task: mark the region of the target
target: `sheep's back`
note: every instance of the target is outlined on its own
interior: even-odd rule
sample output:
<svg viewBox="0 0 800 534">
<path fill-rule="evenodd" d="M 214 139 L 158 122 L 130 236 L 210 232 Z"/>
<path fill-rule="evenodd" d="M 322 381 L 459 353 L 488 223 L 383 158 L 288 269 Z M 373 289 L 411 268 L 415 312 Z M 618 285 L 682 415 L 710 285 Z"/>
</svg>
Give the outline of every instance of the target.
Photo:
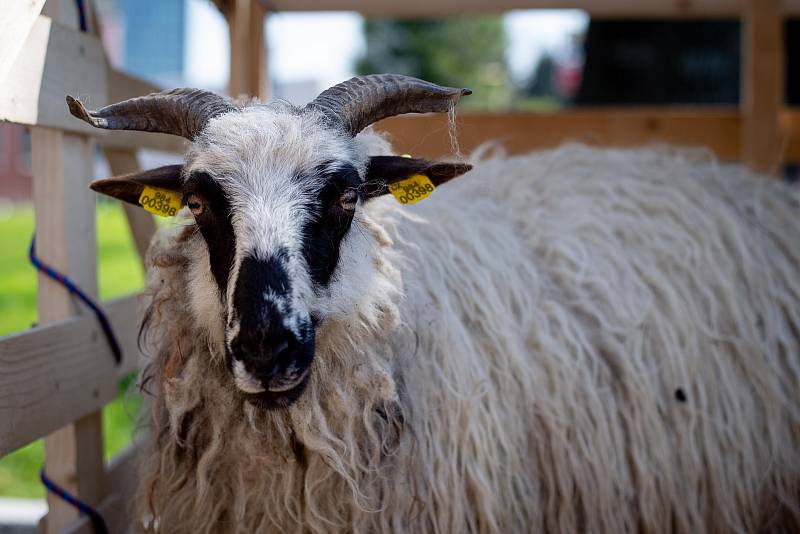
<svg viewBox="0 0 800 534">
<path fill-rule="evenodd" d="M 478 160 L 472 173 L 439 188 L 432 197 L 410 208 L 378 208 L 407 262 L 402 275 L 408 298 L 405 314 L 420 338 L 413 355 L 419 379 L 409 385 L 420 421 L 429 487 L 424 496 L 432 502 L 448 503 L 438 520 L 447 528 L 504 529 L 532 522 L 550 531 L 757 531 L 784 522 L 797 527 L 800 468 L 800 240 L 792 236 L 800 198 L 798 191 L 735 167 L 722 165 L 702 154 L 661 149 L 601 150 L 572 145 L 526 156 Z"/>
</svg>

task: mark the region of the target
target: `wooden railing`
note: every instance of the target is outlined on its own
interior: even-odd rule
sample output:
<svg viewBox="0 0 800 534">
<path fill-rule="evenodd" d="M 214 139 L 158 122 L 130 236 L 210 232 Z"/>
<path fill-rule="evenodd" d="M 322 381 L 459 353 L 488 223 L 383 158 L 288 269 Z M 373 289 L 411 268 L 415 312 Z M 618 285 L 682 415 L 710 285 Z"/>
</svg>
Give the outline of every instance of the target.
<svg viewBox="0 0 800 534">
<path fill-rule="evenodd" d="M 96 143 L 100 144 L 114 173 L 137 170 L 136 150 L 143 147 L 182 152 L 185 144 L 180 138 L 129 132 L 107 132 L 93 129 L 70 116 L 64 101 L 65 94 L 75 94 L 95 106 L 158 90 L 153 86 L 111 69 L 96 31 L 82 32 L 77 29 L 77 14 L 70 9 L 74 3 L 13 0 L 0 11 L 0 120 L 30 126 L 32 149 L 33 201 L 35 212 L 37 254 L 47 263 L 67 274 L 90 295 L 97 296 L 95 216 L 95 195 L 86 188 L 92 176 Z M 104 305 L 122 348 L 123 362 L 117 366 L 95 317 L 76 304 L 62 286 L 41 275 L 38 280 L 39 327 L 0 339 L 0 457 L 44 436 L 46 473 L 58 484 L 100 509 L 113 532 L 121 532 L 130 522 L 128 505 L 135 485 L 134 449 L 126 451 L 105 467 L 104 460 L 100 410 L 119 395 L 119 378 L 136 369 L 139 356 L 136 340 L 137 296 L 131 296 Z M 76 510 L 58 499 L 48 498 L 49 512 L 44 525 L 47 532 L 91 532 L 87 521 L 78 517 Z M 156 226 L 151 217 L 141 210 L 126 210 L 138 252 L 143 253 Z"/>
<path fill-rule="evenodd" d="M 781 9 L 800 11 L 800 0 L 682 0 L 678 1 L 644 0 L 638 4 L 622 0 L 503 0 L 497 4 L 482 0 L 404 0 L 271 0 L 263 5 L 256 0 L 217 0 L 231 27 L 231 94 L 246 93 L 266 97 L 266 65 L 263 39 L 264 5 L 280 9 L 351 9 L 374 15 L 427 16 L 453 12 L 466 13 L 529 7 L 582 7 L 600 15 L 741 14 L 745 18 L 744 105 L 740 108 L 643 108 L 575 109 L 553 113 L 463 113 L 459 119 L 459 139 L 465 153 L 484 140 L 497 139 L 514 153 L 574 140 L 604 145 L 633 145 L 656 141 L 707 146 L 723 159 L 742 160 L 762 171 L 775 172 L 784 161 L 800 161 L 800 112 L 782 107 Z M 79 32 L 74 12 L 59 12 L 73 3 L 41 0 L 9 0 L 0 11 L 0 120 L 30 126 L 32 139 L 33 187 L 38 253 L 43 260 L 73 277 L 89 294 L 97 295 L 94 195 L 88 191 L 95 145 L 102 147 L 114 174 L 138 170 L 136 152 L 140 147 L 179 152 L 186 148 L 183 140 L 171 136 L 96 130 L 69 116 L 63 97 L 70 92 L 95 107 L 157 90 L 153 86 L 109 68 L 97 31 Z M 135 447 L 104 466 L 100 410 L 118 394 L 118 378 L 137 368 L 139 355 L 135 339 L 138 320 L 136 295 L 105 304 L 123 350 L 122 366 L 116 366 L 97 322 L 76 305 L 61 286 L 42 276 L 38 278 L 39 327 L 0 339 L 0 457 L 44 436 L 47 471 L 56 482 L 99 508 L 115 533 L 131 523 L 128 506 L 135 486 Z M 433 156 L 450 152 L 443 116 L 389 118 L 377 127 L 389 131 L 401 151 Z M 90 532 L 88 522 L 59 500 L 50 498 L 46 532 Z M 138 251 L 143 256 L 155 227 L 152 217 L 140 210 L 125 206 Z"/>
</svg>

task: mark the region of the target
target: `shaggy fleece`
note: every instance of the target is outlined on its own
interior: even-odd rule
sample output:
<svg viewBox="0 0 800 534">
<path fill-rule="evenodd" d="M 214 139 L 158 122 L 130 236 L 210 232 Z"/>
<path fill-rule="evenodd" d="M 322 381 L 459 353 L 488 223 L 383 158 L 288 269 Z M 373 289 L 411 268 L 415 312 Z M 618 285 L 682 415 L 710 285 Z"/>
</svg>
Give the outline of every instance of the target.
<svg viewBox="0 0 800 534">
<path fill-rule="evenodd" d="M 144 340 L 152 355 L 144 387 L 153 394 L 149 452 L 144 461 L 138 506 L 143 530 L 174 533 L 239 532 L 727 532 L 798 531 L 800 522 L 800 192 L 698 153 L 668 149 L 604 150 L 568 144 L 557 149 L 513 157 L 476 153 L 474 171 L 438 189 L 429 199 L 408 208 L 384 197 L 359 208 L 359 229 L 370 238 L 379 275 L 363 282 L 363 301 L 348 315 L 329 318 L 319 329 L 311 383 L 299 401 L 285 411 L 257 411 L 239 397 L 225 369 L 221 351 L 185 312 L 186 275 L 198 237 L 191 226 L 159 232 L 150 251 L 149 308 Z"/>
</svg>

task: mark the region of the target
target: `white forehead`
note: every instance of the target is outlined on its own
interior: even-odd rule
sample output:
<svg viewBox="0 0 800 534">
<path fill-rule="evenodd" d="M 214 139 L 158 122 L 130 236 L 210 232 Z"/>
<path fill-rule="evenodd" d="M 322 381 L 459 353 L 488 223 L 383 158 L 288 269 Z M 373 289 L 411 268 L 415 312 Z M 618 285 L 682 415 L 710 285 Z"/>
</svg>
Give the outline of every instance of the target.
<svg viewBox="0 0 800 534">
<path fill-rule="evenodd" d="M 265 181 L 282 180 L 308 173 L 330 162 L 352 164 L 362 176 L 366 159 L 349 136 L 326 125 L 318 114 L 298 112 L 289 105 L 278 103 L 266 105 L 255 105 L 223 115 L 211 121 L 193 145 L 187 156 L 187 169 L 189 173 L 201 170 L 226 183 L 235 182 L 246 189 L 259 189 Z"/>
</svg>

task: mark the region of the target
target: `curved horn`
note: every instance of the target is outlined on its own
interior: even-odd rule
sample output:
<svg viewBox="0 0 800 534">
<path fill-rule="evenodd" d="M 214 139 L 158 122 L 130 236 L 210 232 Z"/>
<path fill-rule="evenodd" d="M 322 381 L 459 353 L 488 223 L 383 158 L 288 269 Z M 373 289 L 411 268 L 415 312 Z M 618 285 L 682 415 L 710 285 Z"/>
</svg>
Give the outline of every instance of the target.
<svg viewBox="0 0 800 534">
<path fill-rule="evenodd" d="M 456 105 L 462 96 L 472 94 L 471 90 L 439 86 L 413 77 L 392 74 L 357 76 L 323 91 L 317 98 L 307 105 L 305 109 L 315 109 L 320 111 L 336 123 L 340 124 L 353 137 L 370 124 L 387 117 L 409 113 L 446 112 Z"/>
<path fill-rule="evenodd" d="M 66 100 L 71 114 L 97 128 L 116 130 L 133 130 L 164 133 L 182 136 L 190 140 L 194 139 L 212 118 L 236 109 L 233 105 L 221 96 L 203 90 L 181 88 L 130 99 L 104 107 L 96 111 L 88 111 L 84 105 L 68 94 Z"/>
</svg>

